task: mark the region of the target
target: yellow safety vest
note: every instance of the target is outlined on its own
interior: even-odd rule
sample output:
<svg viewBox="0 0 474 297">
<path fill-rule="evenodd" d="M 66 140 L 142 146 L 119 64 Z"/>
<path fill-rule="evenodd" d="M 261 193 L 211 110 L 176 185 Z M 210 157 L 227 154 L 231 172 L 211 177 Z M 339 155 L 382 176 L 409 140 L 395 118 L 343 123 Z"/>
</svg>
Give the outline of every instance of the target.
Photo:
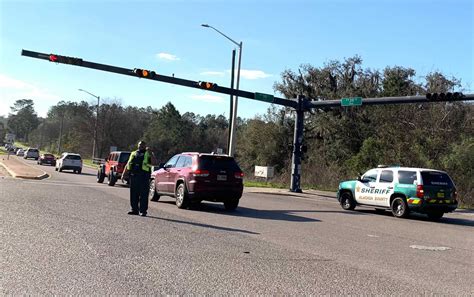
<svg viewBox="0 0 474 297">
<path fill-rule="evenodd" d="M 144 155 L 144 159 L 142 165 L 142 170 L 146 172 L 151 172 L 151 167 L 153 166 L 149 163 L 151 163 L 151 156 L 148 151 L 145 151 Z M 132 163 L 131 163 L 134 157 L 136 156 L 137 152 L 138 151 L 133 151 L 130 156 L 126 166 L 129 171 L 133 170 L 132 169 Z"/>
</svg>

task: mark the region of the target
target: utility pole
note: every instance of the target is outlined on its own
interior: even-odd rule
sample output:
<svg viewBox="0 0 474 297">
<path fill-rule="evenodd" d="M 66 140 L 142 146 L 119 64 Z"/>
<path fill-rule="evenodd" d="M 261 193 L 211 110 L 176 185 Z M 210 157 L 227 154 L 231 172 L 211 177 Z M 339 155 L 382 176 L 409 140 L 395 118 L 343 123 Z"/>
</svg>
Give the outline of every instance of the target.
<svg viewBox="0 0 474 297">
<path fill-rule="evenodd" d="M 229 128 L 227 146 L 227 154 L 230 154 L 231 143 L 231 139 L 232 133 L 231 133 L 233 125 L 233 113 L 234 95 L 230 94 L 230 103 L 229 124 Z M 231 76 L 231 84 L 230 89 L 234 89 L 235 68 L 235 56 L 236 52 L 233 48 L 232 55 Z"/>
<path fill-rule="evenodd" d="M 232 118 L 230 122 L 230 133 L 229 147 L 228 156 L 234 156 L 235 148 L 235 143 L 236 123 L 238 103 L 238 93 L 233 98 L 232 112 L 230 116 Z M 228 36 L 219 30 L 212 26 L 207 24 L 202 24 L 201 26 L 206 28 L 210 28 L 212 29 L 230 41 L 238 47 L 239 47 L 239 53 L 238 64 L 237 75 L 236 90 L 239 90 L 241 63 L 242 52 L 243 44 L 242 42 L 238 43 Z M 234 66 L 234 60 L 233 63 Z"/>
<path fill-rule="evenodd" d="M 66 111 L 62 110 L 61 115 L 60 127 L 58 143 L 58 154 L 61 154 L 62 136 L 63 128 L 63 124 L 64 120 L 65 112 Z"/>
<path fill-rule="evenodd" d="M 230 150 L 229 154 L 230 156 L 234 156 L 235 150 L 235 141 L 236 139 L 235 135 L 236 133 L 237 119 L 238 97 L 239 96 L 235 96 L 233 104 L 232 124 L 231 129 L 230 144 Z M 240 84 L 241 61 L 243 45 L 241 41 L 239 44 L 239 54 L 238 65 L 237 76 L 236 89 L 239 90 Z"/>
<path fill-rule="evenodd" d="M 96 114 L 94 128 L 93 144 L 92 151 L 92 161 L 94 162 L 96 152 L 97 142 L 97 131 L 99 114 L 100 100 L 100 96 L 97 96 L 87 91 L 82 89 L 78 89 L 78 90 L 86 93 L 97 99 Z"/>
</svg>

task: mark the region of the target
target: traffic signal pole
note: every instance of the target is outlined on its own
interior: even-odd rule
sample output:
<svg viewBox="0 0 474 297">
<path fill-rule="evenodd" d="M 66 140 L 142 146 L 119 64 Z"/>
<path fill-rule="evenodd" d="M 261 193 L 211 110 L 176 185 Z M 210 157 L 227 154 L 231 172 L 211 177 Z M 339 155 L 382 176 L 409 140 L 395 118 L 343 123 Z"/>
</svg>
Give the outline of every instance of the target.
<svg viewBox="0 0 474 297">
<path fill-rule="evenodd" d="M 301 95 L 297 95 L 297 104 L 295 121 L 294 134 L 292 154 L 291 182 L 290 187 L 290 192 L 296 192 L 301 193 L 301 170 L 302 148 L 304 132 L 304 118 L 305 106 L 308 100 Z"/>
<path fill-rule="evenodd" d="M 86 61 L 79 58 L 22 50 L 21 54 L 28 57 L 35 58 L 57 63 L 89 68 L 109 72 L 152 80 L 194 88 L 261 101 L 293 108 L 296 114 L 292 155 L 291 179 L 290 192 L 302 192 L 301 187 L 301 169 L 302 149 L 304 129 L 304 113 L 314 108 L 334 108 L 344 106 L 377 105 L 417 103 L 426 103 L 452 101 L 465 101 L 474 100 L 474 94 L 465 95 L 461 93 L 426 94 L 425 96 L 383 97 L 377 98 L 345 98 L 337 100 L 332 100 L 314 101 L 299 95 L 296 99 L 286 99 L 267 94 L 257 93 L 219 86 L 213 83 L 194 81 L 156 74 L 155 72 L 147 70 L 139 73 L 137 70 L 143 69 L 130 69 Z"/>
</svg>

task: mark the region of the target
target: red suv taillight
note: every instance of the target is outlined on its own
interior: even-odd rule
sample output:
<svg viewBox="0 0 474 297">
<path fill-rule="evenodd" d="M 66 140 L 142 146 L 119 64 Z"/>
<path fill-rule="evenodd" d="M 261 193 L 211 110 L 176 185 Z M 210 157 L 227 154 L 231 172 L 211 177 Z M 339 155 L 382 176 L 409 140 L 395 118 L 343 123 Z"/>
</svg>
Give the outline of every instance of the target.
<svg viewBox="0 0 474 297">
<path fill-rule="evenodd" d="M 242 172 L 235 172 L 234 177 L 237 179 L 243 179 L 244 175 L 244 173 Z"/>
<path fill-rule="evenodd" d="M 457 200 L 457 190 L 455 189 L 453 189 L 452 199 L 455 201 Z"/>
<path fill-rule="evenodd" d="M 423 198 L 424 196 L 424 192 L 423 185 L 417 185 L 416 197 L 417 196 L 419 198 Z"/>
<path fill-rule="evenodd" d="M 196 177 L 205 177 L 209 176 L 209 172 L 210 171 L 206 170 L 197 169 L 193 171 L 193 175 Z"/>
</svg>

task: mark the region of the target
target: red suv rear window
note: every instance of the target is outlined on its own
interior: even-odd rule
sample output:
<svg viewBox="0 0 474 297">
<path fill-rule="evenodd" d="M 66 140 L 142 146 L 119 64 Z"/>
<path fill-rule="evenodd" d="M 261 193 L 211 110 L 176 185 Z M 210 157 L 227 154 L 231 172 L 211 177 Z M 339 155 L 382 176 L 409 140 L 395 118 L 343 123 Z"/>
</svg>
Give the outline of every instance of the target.
<svg viewBox="0 0 474 297">
<path fill-rule="evenodd" d="M 225 169 L 237 171 L 241 171 L 239 167 L 233 158 L 229 157 L 221 156 L 200 156 L 199 159 L 198 164 L 198 168 L 208 170 Z"/>
</svg>

